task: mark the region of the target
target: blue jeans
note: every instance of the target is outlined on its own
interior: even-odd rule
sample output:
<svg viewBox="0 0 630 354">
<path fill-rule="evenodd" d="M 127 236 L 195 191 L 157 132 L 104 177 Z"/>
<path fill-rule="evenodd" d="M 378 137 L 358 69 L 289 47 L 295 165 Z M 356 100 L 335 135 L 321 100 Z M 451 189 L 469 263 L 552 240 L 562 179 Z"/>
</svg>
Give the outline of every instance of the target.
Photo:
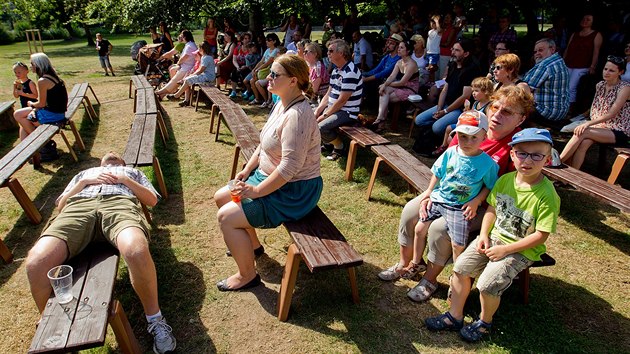
<svg viewBox="0 0 630 354">
<path fill-rule="evenodd" d="M 416 116 L 415 121 L 416 126 L 432 126 L 432 130 L 435 135 L 442 137 L 447 127 L 452 124 L 457 123 L 457 119 L 462 112 L 459 108 L 448 113 L 437 120 L 433 119 L 433 115 L 437 110 L 437 106 L 428 109 Z"/>
<path fill-rule="evenodd" d="M 318 123 L 319 128 L 320 130 L 321 138 L 324 143 L 329 143 L 337 138 L 338 134 L 338 127 L 352 125 L 356 123 L 358 119 L 354 119 L 349 116 L 348 112 L 340 110 Z"/>
</svg>

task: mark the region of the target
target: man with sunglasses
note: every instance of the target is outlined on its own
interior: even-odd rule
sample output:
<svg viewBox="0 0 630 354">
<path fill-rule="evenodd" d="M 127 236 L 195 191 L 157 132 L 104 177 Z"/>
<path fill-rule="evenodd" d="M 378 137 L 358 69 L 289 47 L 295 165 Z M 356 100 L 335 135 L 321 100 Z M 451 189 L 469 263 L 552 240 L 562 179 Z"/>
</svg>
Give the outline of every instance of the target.
<svg viewBox="0 0 630 354">
<path fill-rule="evenodd" d="M 569 109 L 569 71 L 563 59 L 556 51 L 556 43 L 551 39 L 545 38 L 536 42 L 534 49 L 535 66 L 527 72 L 523 79 L 524 82 L 528 84 L 534 96 L 536 109 L 530 116 L 530 120 L 544 124 L 565 119 Z"/>
</svg>

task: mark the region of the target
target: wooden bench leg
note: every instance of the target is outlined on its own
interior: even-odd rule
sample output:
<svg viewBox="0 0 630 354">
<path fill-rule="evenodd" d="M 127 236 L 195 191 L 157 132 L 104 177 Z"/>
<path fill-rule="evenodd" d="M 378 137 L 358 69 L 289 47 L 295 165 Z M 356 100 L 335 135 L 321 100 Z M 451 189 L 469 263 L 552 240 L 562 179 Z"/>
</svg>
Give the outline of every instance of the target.
<svg viewBox="0 0 630 354">
<path fill-rule="evenodd" d="M 392 131 L 396 131 L 397 129 L 398 124 L 398 120 L 400 113 L 402 104 L 401 102 L 397 102 L 393 104 L 392 105 L 390 127 Z"/>
<path fill-rule="evenodd" d="M 85 151 L 86 149 L 85 145 L 78 131 L 74 122 L 75 121 L 69 120 L 68 123 L 75 138 L 75 140 L 79 146 L 79 147 L 81 151 Z M 70 145 L 68 145 L 69 148 L 72 152 L 72 149 Z M 60 133 L 61 135 L 61 130 Z"/>
<path fill-rule="evenodd" d="M 356 278 L 356 268 L 354 267 L 347 268 L 349 278 L 353 303 L 358 304 L 360 301 L 357 283 Z"/>
<path fill-rule="evenodd" d="M 18 180 L 14 178 L 10 178 L 6 184 L 23 209 L 30 221 L 34 224 L 38 224 L 42 222 L 42 217 L 39 211 L 28 196 L 21 185 Z"/>
<path fill-rule="evenodd" d="M 237 171 L 236 170 L 238 165 L 239 157 L 241 149 L 239 145 L 237 144 L 235 147 L 233 159 L 231 175 L 230 174 L 230 179 L 234 179 Z"/>
<path fill-rule="evenodd" d="M 211 108 L 211 117 L 210 130 L 210 134 L 213 134 L 214 132 L 213 130 L 215 122 L 216 115 L 218 111 L 218 105 L 214 104 L 213 104 Z"/>
<path fill-rule="evenodd" d="M 367 189 L 367 199 L 369 202 L 371 195 L 372 191 L 375 181 L 378 170 L 380 163 L 384 160 L 380 157 L 377 157 L 375 161 L 373 169 Z"/>
<path fill-rule="evenodd" d="M 166 199 L 168 198 L 168 193 L 166 187 L 165 182 L 159 162 L 158 158 L 154 156 L 153 159 L 153 165 L 154 173 L 155 173 L 159 188 L 163 198 Z"/>
<path fill-rule="evenodd" d="M 195 112 L 197 112 L 198 108 L 199 98 L 202 90 L 197 86 L 197 91 L 196 89 L 197 94 L 196 95 L 195 108 Z M 193 88 L 193 92 L 194 94 L 195 87 L 194 85 Z M 212 133 L 212 132 L 213 131 L 209 132 Z M 212 125 L 211 128 L 212 130 Z"/>
<path fill-rule="evenodd" d="M 67 146 L 71 155 L 75 162 L 78 162 L 78 158 L 72 147 L 65 134 L 63 131 L 64 130 L 59 130 L 59 133 Z M 71 128 L 73 127 L 73 123 L 74 122 L 70 121 Z M 76 126 L 73 130 L 73 134 L 75 130 L 76 132 Z M 82 140 L 81 143 L 79 144 L 82 144 Z M 78 135 L 78 130 L 77 133 Z M 79 141 L 78 139 L 77 142 Z"/>
<path fill-rule="evenodd" d="M 135 89 L 134 92 L 133 108 L 133 112 L 135 115 L 137 108 L 137 89 Z"/>
<path fill-rule="evenodd" d="M 83 101 L 82 99 L 82 104 L 84 108 L 88 113 L 88 117 L 89 117 L 92 123 L 94 123 L 94 119 L 98 117 L 97 116 L 92 104 L 87 96 L 84 96 Z"/>
<path fill-rule="evenodd" d="M 161 138 L 164 145 L 165 146 L 166 146 L 169 136 L 164 119 L 162 114 L 159 110 L 157 113 L 157 120 L 158 126 L 160 133 Z"/>
<path fill-rule="evenodd" d="M 11 252 L 7 246 L 6 246 L 2 240 L 0 240 L 0 256 L 6 264 L 8 264 L 12 262 L 13 258 L 13 256 Z"/>
<path fill-rule="evenodd" d="M 415 109 L 411 120 L 411 124 L 409 130 L 409 138 L 412 138 L 413 131 L 415 126 L 415 118 L 420 112 L 420 110 L 419 109 Z"/>
<path fill-rule="evenodd" d="M 95 93 L 92 87 L 88 83 L 88 88 L 89 88 L 92 94 L 98 105 L 100 105 L 100 101 L 99 100 L 95 94 Z"/>
<path fill-rule="evenodd" d="M 128 98 L 130 98 L 131 100 L 132 96 L 131 94 L 132 88 L 132 80 L 130 80 L 129 83 L 129 93 Z"/>
<path fill-rule="evenodd" d="M 286 262 L 280 289 L 278 303 L 278 319 L 283 322 L 287 320 L 294 289 L 301 259 L 301 255 L 296 245 L 292 243 L 289 247 L 287 255 Z"/>
<path fill-rule="evenodd" d="M 142 353 L 140 346 L 134 334 L 131 326 L 129 323 L 121 304 L 116 300 L 114 300 L 111 305 L 111 309 L 108 320 L 116 337 L 117 342 L 122 352 L 126 354 L 131 354 Z"/>
<path fill-rule="evenodd" d="M 609 183 L 614 185 L 620 173 L 627 161 L 630 157 L 630 155 L 622 154 L 618 154 L 615 160 L 609 177 L 607 181 Z"/>
<path fill-rule="evenodd" d="M 215 136 L 215 142 L 217 142 L 219 138 L 219 136 L 221 120 L 223 117 L 223 116 L 222 112 L 219 112 L 217 116 L 217 122 Z"/>
<path fill-rule="evenodd" d="M 347 164 L 346 163 L 345 180 L 350 182 L 353 178 L 353 171 L 355 166 L 357 151 L 357 145 L 358 145 L 356 141 L 352 140 L 350 143 L 350 147 L 349 148 Z"/>
<path fill-rule="evenodd" d="M 529 289 L 530 277 L 529 268 L 527 268 L 519 273 L 518 276 L 519 289 L 520 289 L 522 296 L 522 303 L 526 305 L 529 303 Z"/>
</svg>

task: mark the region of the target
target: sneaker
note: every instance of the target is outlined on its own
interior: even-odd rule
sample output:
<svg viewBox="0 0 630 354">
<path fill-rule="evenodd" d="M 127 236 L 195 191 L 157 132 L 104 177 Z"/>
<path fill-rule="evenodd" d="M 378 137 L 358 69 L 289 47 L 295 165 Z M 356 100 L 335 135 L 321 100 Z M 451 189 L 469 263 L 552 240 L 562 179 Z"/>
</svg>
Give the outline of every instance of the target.
<svg viewBox="0 0 630 354">
<path fill-rule="evenodd" d="M 257 100 L 255 98 L 249 102 L 249 105 L 257 105 L 261 104 L 261 102 Z"/>
<path fill-rule="evenodd" d="M 270 103 L 266 101 L 264 102 L 258 107 L 263 108 L 267 108 L 269 104 Z"/>
<path fill-rule="evenodd" d="M 175 350 L 176 346 L 176 340 L 172 333 L 172 329 L 166 322 L 165 317 L 161 317 L 149 323 L 147 330 L 154 338 L 154 342 L 153 349 L 154 353 L 159 354 L 163 354 L 167 352 L 171 352 Z"/>
<path fill-rule="evenodd" d="M 330 161 L 335 161 L 344 156 L 344 151 L 340 149 L 333 149 L 333 152 L 325 158 Z"/>
<path fill-rule="evenodd" d="M 229 95 L 230 98 L 236 98 L 237 96 L 237 94 L 235 90 L 232 90 L 230 94 Z"/>
<path fill-rule="evenodd" d="M 426 265 L 422 263 L 418 264 L 412 261 L 410 262 L 411 266 L 409 268 L 404 270 L 404 271 L 401 275 L 402 278 L 407 279 L 412 279 L 417 275 L 422 272 L 426 271 Z"/>
<path fill-rule="evenodd" d="M 165 97 L 170 101 L 176 101 L 180 99 L 174 94 L 167 94 Z"/>
<path fill-rule="evenodd" d="M 252 93 L 250 93 L 246 99 L 247 101 L 251 101 L 255 99 L 255 95 Z"/>
<path fill-rule="evenodd" d="M 247 91 L 245 91 L 241 94 L 241 98 L 246 99 L 248 99 L 250 95 L 251 94 Z"/>
<path fill-rule="evenodd" d="M 433 293 L 437 290 L 437 285 L 433 284 L 424 278 L 422 278 L 418 284 L 407 293 L 407 296 L 412 300 L 417 302 L 421 302 L 425 301 L 430 298 Z"/>
<path fill-rule="evenodd" d="M 401 276 L 402 271 L 403 273 L 403 268 L 404 267 L 400 266 L 400 263 L 396 263 L 396 264 L 387 269 L 384 270 L 379 273 L 378 272 L 378 276 L 381 280 L 388 281 L 393 281 L 399 279 Z"/>
</svg>

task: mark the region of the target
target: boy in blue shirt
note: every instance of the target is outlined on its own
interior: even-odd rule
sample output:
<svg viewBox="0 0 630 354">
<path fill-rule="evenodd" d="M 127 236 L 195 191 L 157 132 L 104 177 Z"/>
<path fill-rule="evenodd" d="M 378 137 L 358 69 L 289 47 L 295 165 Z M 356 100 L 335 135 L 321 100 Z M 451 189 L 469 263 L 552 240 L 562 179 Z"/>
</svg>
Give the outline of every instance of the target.
<svg viewBox="0 0 630 354">
<path fill-rule="evenodd" d="M 488 119 L 484 113 L 472 110 L 464 112 L 459 116 L 457 125 L 454 130 L 458 137 L 458 144 L 446 150 L 434 164 L 432 168 L 433 175 L 427 190 L 422 193 L 421 199 L 430 198 L 426 208 L 420 208 L 420 219 L 415 228 L 414 249 L 413 258 L 402 276 L 407 279 L 412 277 L 424 268 L 422 259 L 426 243 L 427 232 L 432 221 L 440 217 L 444 217 L 451 236 L 454 260 L 462 253 L 467 243 L 472 220 L 477 215 L 477 209 L 483 202 L 496 182 L 499 168 L 495 161 L 479 147 L 485 139 L 488 127 Z M 423 301 L 426 297 L 422 293 L 427 291 L 420 283 L 406 294 L 414 301 Z"/>
<path fill-rule="evenodd" d="M 466 249 L 455 262 L 451 284 L 452 297 L 450 309 L 442 315 L 425 319 L 426 327 L 431 330 L 457 330 L 464 339 L 471 342 L 478 341 L 488 334 L 492 325 L 492 318 L 499 306 L 502 293 L 509 287 L 516 276 L 539 258 L 547 250 L 544 244 L 550 233 L 555 232 L 560 204 L 560 200 L 552 183 L 542 173 L 542 168 L 551 162 L 552 139 L 547 129 L 529 128 L 516 133 L 512 138 L 510 155 L 516 170 L 499 178 L 487 199 L 489 205 L 484 216 L 479 236 Z M 477 285 L 480 294 L 481 310 L 480 319 L 464 327 L 463 322 L 464 315 L 463 308 L 471 289 L 471 278 L 478 278 Z"/>
</svg>

